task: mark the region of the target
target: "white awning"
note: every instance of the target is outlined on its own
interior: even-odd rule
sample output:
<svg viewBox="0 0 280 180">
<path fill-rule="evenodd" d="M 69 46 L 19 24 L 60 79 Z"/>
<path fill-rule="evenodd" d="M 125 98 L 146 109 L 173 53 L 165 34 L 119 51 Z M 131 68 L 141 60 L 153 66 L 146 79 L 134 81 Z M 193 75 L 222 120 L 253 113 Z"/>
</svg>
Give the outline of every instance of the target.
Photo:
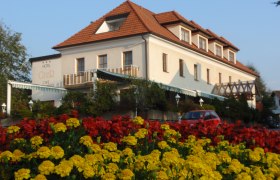
<svg viewBox="0 0 280 180">
<path fill-rule="evenodd" d="M 180 88 L 168 85 L 160 83 L 158 83 L 160 87 L 161 88 L 165 90 L 174 92 L 184 94 L 190 96 L 196 97 L 197 96 L 196 91 L 191 90 L 182 88 Z"/>
<path fill-rule="evenodd" d="M 228 98 L 221 96 L 209 93 L 204 92 L 197 90 L 196 89 L 197 95 L 198 96 L 199 96 L 211 99 L 215 99 L 215 98 L 221 101 L 223 101 Z"/>
<path fill-rule="evenodd" d="M 8 83 L 9 85 L 10 83 L 13 88 L 24 89 L 36 90 L 45 91 L 61 93 L 67 93 L 67 90 L 65 88 L 61 88 L 50 86 L 41 85 L 28 83 L 22 82 L 13 81 L 9 80 Z"/>
</svg>

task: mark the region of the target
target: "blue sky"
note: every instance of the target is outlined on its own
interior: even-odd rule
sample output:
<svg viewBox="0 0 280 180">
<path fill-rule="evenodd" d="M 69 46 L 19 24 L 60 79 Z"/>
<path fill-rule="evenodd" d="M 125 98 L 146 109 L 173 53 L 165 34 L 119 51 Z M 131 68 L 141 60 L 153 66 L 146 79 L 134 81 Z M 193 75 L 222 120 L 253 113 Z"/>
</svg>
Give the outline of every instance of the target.
<svg viewBox="0 0 280 180">
<path fill-rule="evenodd" d="M 237 0 L 233 1 L 225 0 L 213 0 L 209 1 L 197 0 L 132 0 L 136 3 L 156 13 L 167 11 L 175 10 L 188 19 L 193 20 L 205 28 L 210 29 L 217 34 L 224 37 L 230 41 L 240 49 L 237 55 L 238 60 L 245 64 L 253 64 L 260 72 L 268 87 L 272 90 L 280 89 L 280 7 L 276 7 L 272 4 L 273 0 Z M 22 42 L 26 47 L 30 57 L 34 57 L 58 53 L 50 48 L 63 41 L 86 26 L 92 21 L 94 21 L 123 2 L 125 0 L 104 0 L 100 1 L 94 0 L 50 0 L 46 1 L 30 0 L 21 1 L 19 0 L 0 0 L 0 22 L 4 23 L 14 31 L 22 33 Z"/>
</svg>

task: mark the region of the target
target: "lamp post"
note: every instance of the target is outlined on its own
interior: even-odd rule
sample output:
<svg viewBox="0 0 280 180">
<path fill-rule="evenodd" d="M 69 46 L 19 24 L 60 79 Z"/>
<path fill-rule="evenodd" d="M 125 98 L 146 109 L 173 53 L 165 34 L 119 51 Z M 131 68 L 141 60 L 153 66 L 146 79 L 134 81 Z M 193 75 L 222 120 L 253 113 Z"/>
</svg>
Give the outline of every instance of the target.
<svg viewBox="0 0 280 180">
<path fill-rule="evenodd" d="M 177 93 L 175 97 L 176 102 L 177 106 L 177 110 L 178 109 L 178 105 L 181 97 L 179 97 L 181 96 Z M 181 123 L 181 119 L 180 114 L 181 113 L 177 112 L 177 116 L 179 123 Z"/>
<path fill-rule="evenodd" d="M 203 105 L 204 101 L 201 97 L 199 100 L 199 101 L 201 108 Z"/>
<path fill-rule="evenodd" d="M 178 106 L 179 102 L 181 97 L 179 97 L 181 96 L 177 93 L 175 97 L 176 103 L 178 108 Z"/>
<path fill-rule="evenodd" d="M 32 113 L 32 108 L 34 103 L 33 102 L 31 99 L 28 103 L 30 110 Z"/>
<path fill-rule="evenodd" d="M 6 104 L 4 102 L 2 105 L 2 112 L 5 113 L 6 111 Z"/>
<path fill-rule="evenodd" d="M 137 112 L 138 100 L 139 92 L 138 88 L 136 88 L 134 93 L 135 97 L 136 105 L 135 113 L 135 117 L 137 117 Z"/>
</svg>

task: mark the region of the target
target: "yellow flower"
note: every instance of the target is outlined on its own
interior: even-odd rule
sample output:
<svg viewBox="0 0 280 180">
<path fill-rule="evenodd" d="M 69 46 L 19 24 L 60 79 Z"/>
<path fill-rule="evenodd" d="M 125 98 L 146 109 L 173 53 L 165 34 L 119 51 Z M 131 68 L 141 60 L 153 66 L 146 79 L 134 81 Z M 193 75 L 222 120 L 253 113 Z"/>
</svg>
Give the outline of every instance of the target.
<svg viewBox="0 0 280 180">
<path fill-rule="evenodd" d="M 70 118 L 66 120 L 66 125 L 70 127 L 75 127 L 75 128 L 79 126 L 80 126 L 80 122 L 79 121 L 77 118 Z"/>
<path fill-rule="evenodd" d="M 107 150 L 113 152 L 111 151 L 116 151 L 117 149 L 117 144 L 116 143 L 108 142 L 110 143 L 105 143 L 103 144 L 103 148 Z"/>
<path fill-rule="evenodd" d="M 170 148 L 170 147 L 167 143 L 166 141 L 161 141 L 158 143 L 158 147 L 161 149 L 163 149 Z"/>
<path fill-rule="evenodd" d="M 98 153 L 100 150 L 101 152 L 101 149 L 99 145 L 97 144 L 91 144 L 89 147 L 93 152 Z"/>
<path fill-rule="evenodd" d="M 252 179 L 250 175 L 245 172 L 241 172 L 243 173 L 238 174 L 236 178 L 236 180 L 251 180 Z"/>
<path fill-rule="evenodd" d="M 65 132 L 67 129 L 67 128 L 64 123 L 57 123 L 54 125 L 54 129 L 55 133 L 61 132 Z"/>
<path fill-rule="evenodd" d="M 71 171 L 72 171 L 73 165 L 72 161 L 66 160 L 62 160 L 59 165 L 55 166 L 55 173 L 61 176 L 61 177 L 65 177 L 70 175 Z"/>
<path fill-rule="evenodd" d="M 113 174 L 118 171 L 119 168 L 117 164 L 113 163 L 109 163 L 106 167 L 106 172 L 110 173 L 114 173 Z"/>
<path fill-rule="evenodd" d="M 227 151 L 220 151 L 219 154 L 217 154 L 218 157 L 221 162 L 226 163 L 230 163 L 231 162 L 231 158 L 228 153 Z"/>
<path fill-rule="evenodd" d="M 86 154 L 85 157 L 85 162 L 90 165 L 92 166 L 99 162 L 103 162 L 104 160 L 101 154 Z"/>
<path fill-rule="evenodd" d="M 30 140 L 30 141 L 32 145 L 32 147 L 36 148 L 36 147 L 40 146 L 43 142 L 43 141 L 42 137 L 38 136 L 33 136 Z"/>
<path fill-rule="evenodd" d="M 132 149 L 127 147 L 128 148 L 126 148 L 121 152 L 121 156 L 133 156 L 134 154 Z"/>
<path fill-rule="evenodd" d="M 7 133 L 10 134 L 17 133 L 20 129 L 20 127 L 13 125 L 11 127 L 10 125 L 7 129 Z"/>
<path fill-rule="evenodd" d="M 83 175 L 86 179 L 89 178 L 93 177 L 95 174 L 94 170 L 92 166 L 86 163 L 85 164 L 83 168 Z"/>
<path fill-rule="evenodd" d="M 17 162 L 21 161 L 21 159 L 25 156 L 25 152 L 24 154 L 21 150 L 17 149 L 15 151 L 14 149 L 12 160 L 13 161 L 15 162 L 16 160 Z"/>
<path fill-rule="evenodd" d="M 64 150 L 59 146 L 55 146 L 51 148 L 51 156 L 56 159 L 59 159 L 63 157 L 64 155 Z"/>
<path fill-rule="evenodd" d="M 15 177 L 15 180 L 19 180 L 28 179 L 30 178 L 30 170 L 28 169 L 23 168 L 21 169 L 20 169 L 14 173 Z"/>
<path fill-rule="evenodd" d="M 120 161 L 120 154 L 115 152 L 111 152 L 110 155 L 112 162 L 116 162 L 116 163 Z"/>
<path fill-rule="evenodd" d="M 124 169 L 124 171 L 123 169 L 119 175 L 119 178 L 123 180 L 130 180 L 134 177 L 134 173 L 129 169 Z"/>
<path fill-rule="evenodd" d="M 164 137 L 168 138 L 172 136 L 172 137 L 175 136 L 179 135 L 179 133 L 173 129 L 167 129 L 166 131 L 165 129 L 164 136 Z"/>
<path fill-rule="evenodd" d="M 36 152 L 40 159 L 41 158 L 42 159 L 47 158 L 51 155 L 51 151 L 48 147 L 44 146 L 42 147 L 41 147 L 36 151 L 38 152 Z"/>
<path fill-rule="evenodd" d="M 146 137 L 147 134 L 148 136 L 148 130 L 144 128 L 142 128 L 138 130 L 139 131 L 135 133 L 134 136 L 139 139 L 142 139 Z"/>
<path fill-rule="evenodd" d="M 79 172 L 82 172 L 83 170 L 84 165 L 85 161 L 85 159 L 78 155 L 75 155 L 71 157 L 70 160 L 71 162 L 72 160 L 73 165 L 77 168 Z"/>
<path fill-rule="evenodd" d="M 124 142 L 129 145 L 134 146 L 137 144 L 137 139 L 133 136 L 129 136 L 131 135 L 125 137 L 120 141 Z"/>
<path fill-rule="evenodd" d="M 38 174 L 34 179 L 35 180 L 47 180 L 47 178 L 43 175 L 42 174 Z"/>
<path fill-rule="evenodd" d="M 88 147 L 92 145 L 93 144 L 93 140 L 92 140 L 91 136 L 86 135 L 86 136 L 81 137 L 79 141 L 79 143 L 80 143 Z"/>
<path fill-rule="evenodd" d="M 104 180 L 115 180 L 116 178 L 116 176 L 114 174 L 110 173 L 104 173 L 106 174 L 102 175 L 101 179 Z"/>
<path fill-rule="evenodd" d="M 240 163 L 237 159 L 233 159 L 227 169 L 224 170 L 223 173 L 228 174 L 234 173 L 235 174 L 239 174 L 242 170 L 244 167 L 244 165 Z"/>
<path fill-rule="evenodd" d="M 145 120 L 141 118 L 143 117 L 138 116 L 136 117 L 132 120 L 133 122 L 134 123 L 138 125 L 143 125 L 144 121 Z"/>
<path fill-rule="evenodd" d="M 38 171 L 39 169 L 40 174 L 47 175 L 49 175 L 54 172 L 55 165 L 54 164 L 54 163 L 48 160 L 45 160 L 47 161 L 43 161 L 38 167 Z"/>
<path fill-rule="evenodd" d="M 12 152 L 8 151 L 5 151 L 0 154 L 0 159 L 2 162 L 9 161 L 14 158 L 14 154 Z"/>
<path fill-rule="evenodd" d="M 169 130 L 170 128 L 171 127 L 167 124 L 162 124 L 161 127 L 162 130 Z"/>
<path fill-rule="evenodd" d="M 164 171 L 161 171 L 157 172 L 157 174 L 156 179 L 159 180 L 168 180 L 169 178 L 165 172 Z"/>
</svg>

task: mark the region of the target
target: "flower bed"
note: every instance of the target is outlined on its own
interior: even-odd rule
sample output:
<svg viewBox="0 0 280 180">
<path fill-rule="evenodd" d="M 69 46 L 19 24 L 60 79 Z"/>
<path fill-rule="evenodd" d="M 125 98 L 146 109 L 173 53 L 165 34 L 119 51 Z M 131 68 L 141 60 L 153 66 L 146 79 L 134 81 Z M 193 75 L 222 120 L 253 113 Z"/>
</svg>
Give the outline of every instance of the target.
<svg viewBox="0 0 280 180">
<path fill-rule="evenodd" d="M 280 132 L 258 127 L 243 127 L 240 123 L 234 124 L 224 124 L 217 126 L 202 123 L 192 126 L 185 123 L 161 123 L 157 121 L 145 121 L 139 117 L 132 120 L 128 117 L 115 116 L 111 121 L 106 121 L 100 118 L 84 118 L 80 121 L 76 118 L 69 118 L 66 114 L 56 118 L 45 119 L 38 122 L 33 120 L 23 119 L 20 124 L 6 128 L 0 127 L 0 179 L 27 179 L 31 178 L 40 179 L 192 179 L 196 178 L 209 179 L 248 179 L 252 178 L 267 179 L 275 179 L 280 178 Z"/>
</svg>

